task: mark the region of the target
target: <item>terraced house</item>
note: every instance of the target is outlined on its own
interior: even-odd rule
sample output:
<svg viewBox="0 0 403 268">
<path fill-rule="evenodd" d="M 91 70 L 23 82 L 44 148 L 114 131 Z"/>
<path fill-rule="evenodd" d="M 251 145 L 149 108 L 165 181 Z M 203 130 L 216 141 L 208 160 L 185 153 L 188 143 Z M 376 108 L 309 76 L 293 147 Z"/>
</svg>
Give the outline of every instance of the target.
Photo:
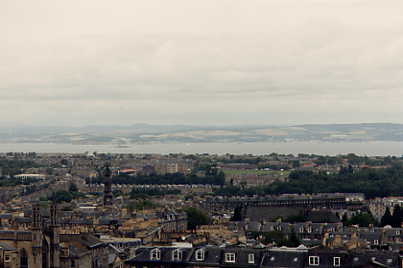
<svg viewBox="0 0 403 268">
<path fill-rule="evenodd" d="M 126 268 L 177 267 L 214 267 L 255 268 L 259 267 L 264 268 L 339 268 L 350 267 L 363 268 L 371 267 L 394 268 L 402 268 L 402 258 L 399 253 L 388 251 L 364 250 L 357 251 L 333 250 L 318 247 L 309 249 L 303 246 L 295 248 L 277 248 L 265 249 L 241 247 L 223 247 L 206 246 L 204 247 L 188 248 L 166 247 L 141 247 L 136 250 L 135 256 L 125 262 Z"/>
</svg>

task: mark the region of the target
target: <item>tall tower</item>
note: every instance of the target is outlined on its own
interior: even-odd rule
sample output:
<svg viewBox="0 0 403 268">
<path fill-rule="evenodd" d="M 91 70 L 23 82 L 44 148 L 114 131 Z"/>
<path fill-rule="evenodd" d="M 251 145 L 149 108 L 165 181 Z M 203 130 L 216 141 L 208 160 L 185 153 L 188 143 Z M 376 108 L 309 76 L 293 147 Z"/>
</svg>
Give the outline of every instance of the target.
<svg viewBox="0 0 403 268">
<path fill-rule="evenodd" d="M 40 207 L 39 203 L 34 203 L 32 206 L 32 225 L 32 229 L 36 230 L 40 230 L 42 227 L 42 220 L 41 216 Z"/>
<path fill-rule="evenodd" d="M 42 255 L 43 253 L 43 227 L 41 214 L 40 207 L 39 203 L 34 203 L 32 206 L 32 237 L 33 241 L 32 252 L 34 262 L 37 266 L 38 267 L 42 267 L 42 263 L 43 259 Z"/>
<path fill-rule="evenodd" d="M 58 218 L 58 211 L 56 203 L 52 203 L 50 207 L 50 222 L 49 229 L 50 247 L 49 258 L 50 262 L 49 264 L 49 268 L 59 268 L 60 266 L 60 245 Z"/>
<path fill-rule="evenodd" d="M 113 204 L 112 184 L 112 172 L 108 165 L 105 165 L 102 172 L 104 185 L 104 206 L 112 206 Z"/>
</svg>

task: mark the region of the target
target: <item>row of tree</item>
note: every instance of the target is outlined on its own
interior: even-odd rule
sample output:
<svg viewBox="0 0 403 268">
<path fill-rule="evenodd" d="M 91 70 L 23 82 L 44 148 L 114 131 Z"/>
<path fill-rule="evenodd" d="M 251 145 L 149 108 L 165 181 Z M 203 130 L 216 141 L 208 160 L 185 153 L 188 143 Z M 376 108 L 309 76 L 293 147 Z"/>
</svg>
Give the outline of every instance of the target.
<svg viewBox="0 0 403 268">
<path fill-rule="evenodd" d="M 289 235 L 287 235 L 280 231 L 260 232 L 253 232 L 251 235 L 256 239 L 261 241 L 266 244 L 273 244 L 277 246 L 296 247 L 300 245 L 300 241 L 296 234 L 294 230 L 293 229 Z"/>
<path fill-rule="evenodd" d="M 47 200 L 59 203 L 67 202 L 68 203 L 72 201 L 73 199 L 80 198 L 85 196 L 84 194 L 79 192 L 78 188 L 75 184 L 71 183 L 69 187 L 68 191 L 64 190 L 60 190 L 53 192 L 48 196 L 40 198 L 43 201 L 47 201 Z"/>
<path fill-rule="evenodd" d="M 122 175 L 116 176 L 112 178 L 112 183 L 115 184 L 143 185 L 190 185 L 194 184 L 211 185 L 225 185 L 225 176 L 223 172 L 219 172 L 214 175 L 199 176 L 193 175 L 186 175 L 181 173 L 177 173 L 161 175 L 136 175 L 138 176 Z M 91 179 L 87 178 L 86 180 L 87 184 L 91 183 L 95 184 L 99 184 L 103 183 L 103 178 L 99 177 L 100 178 Z"/>
<path fill-rule="evenodd" d="M 322 172 L 317 173 L 312 171 L 294 171 L 290 173 L 287 181 L 283 182 L 276 182 L 265 187 L 246 188 L 231 186 L 218 189 L 215 193 L 218 195 L 239 195 L 272 194 L 295 193 L 318 193 L 339 192 L 346 193 L 357 192 L 364 193 L 368 198 L 392 196 L 393 195 L 403 195 L 403 169 L 402 165 L 395 165 L 384 169 L 372 169 L 368 168 L 355 171 L 349 170 L 335 174 L 329 174 Z"/>
<path fill-rule="evenodd" d="M 39 167 L 39 165 L 33 161 L 29 160 L 15 159 L 0 159 L 0 165 L 1 173 L 4 175 L 10 175 L 12 176 L 21 173 L 21 170 L 29 168 L 35 168 Z"/>
<path fill-rule="evenodd" d="M 134 199 L 135 198 L 145 198 L 151 196 L 156 196 L 173 195 L 177 195 L 181 193 L 181 191 L 177 189 L 169 189 L 151 188 L 133 188 L 130 193 L 130 198 Z"/>
</svg>

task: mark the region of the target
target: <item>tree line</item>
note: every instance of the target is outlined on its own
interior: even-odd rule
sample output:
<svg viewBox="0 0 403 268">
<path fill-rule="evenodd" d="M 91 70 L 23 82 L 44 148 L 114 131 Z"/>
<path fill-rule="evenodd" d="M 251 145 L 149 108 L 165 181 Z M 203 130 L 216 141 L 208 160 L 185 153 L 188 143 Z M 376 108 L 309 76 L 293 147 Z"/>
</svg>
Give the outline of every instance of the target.
<svg viewBox="0 0 403 268">
<path fill-rule="evenodd" d="M 149 188 L 133 188 L 130 193 L 130 197 L 131 199 L 140 198 L 146 198 L 152 196 L 156 196 L 173 195 L 177 195 L 181 193 L 181 191 L 177 189 L 167 189 Z"/>
<path fill-rule="evenodd" d="M 225 181 L 225 176 L 223 172 L 219 172 L 215 175 L 208 175 L 202 176 L 190 175 L 186 175 L 181 173 L 177 173 L 161 175 L 136 175 L 138 176 L 122 175 L 116 176 L 112 178 L 112 184 L 145 185 L 191 185 L 195 184 L 208 185 L 224 185 Z M 97 178 L 89 179 L 88 177 L 86 180 L 87 184 L 91 183 L 98 184 L 104 183 L 102 176 Z"/>
<path fill-rule="evenodd" d="M 367 198 L 382 197 L 396 195 L 398 196 L 403 195 L 403 166 L 395 164 L 388 168 L 380 169 L 376 169 L 366 168 L 358 170 L 348 169 L 342 169 L 341 172 L 334 174 L 328 174 L 324 172 L 302 171 L 294 171 L 290 173 L 287 181 L 283 182 L 275 182 L 267 186 L 261 187 L 244 188 L 235 186 L 224 187 L 216 190 L 215 195 L 247 195 L 262 194 L 306 193 L 310 194 L 319 193 L 335 192 L 348 193 L 355 192 L 364 193 Z"/>
<path fill-rule="evenodd" d="M 0 165 L 1 173 L 4 175 L 8 175 L 12 176 L 21 173 L 22 168 L 23 169 L 30 168 L 36 168 L 41 166 L 39 165 L 33 161 L 29 160 L 15 159 L 0 159 Z"/>
</svg>

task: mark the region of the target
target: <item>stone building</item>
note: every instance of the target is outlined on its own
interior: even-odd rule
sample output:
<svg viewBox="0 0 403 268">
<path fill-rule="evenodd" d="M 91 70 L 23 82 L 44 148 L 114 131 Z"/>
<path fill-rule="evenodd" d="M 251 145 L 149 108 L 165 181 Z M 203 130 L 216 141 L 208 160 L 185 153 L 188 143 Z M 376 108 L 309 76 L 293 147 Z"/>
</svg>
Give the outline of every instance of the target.
<svg viewBox="0 0 403 268">
<path fill-rule="evenodd" d="M 31 222 L 27 222 L 23 225 L 9 227 L 4 230 L 0 230 L 0 249 L 1 253 L 0 263 L 0 267 L 9 268 L 99 268 L 108 267 L 107 250 L 107 245 L 91 234 L 78 232 L 62 233 L 58 220 L 58 212 L 55 204 L 50 205 L 48 216 L 43 215 L 42 210 L 39 204 L 33 204 Z"/>
</svg>

